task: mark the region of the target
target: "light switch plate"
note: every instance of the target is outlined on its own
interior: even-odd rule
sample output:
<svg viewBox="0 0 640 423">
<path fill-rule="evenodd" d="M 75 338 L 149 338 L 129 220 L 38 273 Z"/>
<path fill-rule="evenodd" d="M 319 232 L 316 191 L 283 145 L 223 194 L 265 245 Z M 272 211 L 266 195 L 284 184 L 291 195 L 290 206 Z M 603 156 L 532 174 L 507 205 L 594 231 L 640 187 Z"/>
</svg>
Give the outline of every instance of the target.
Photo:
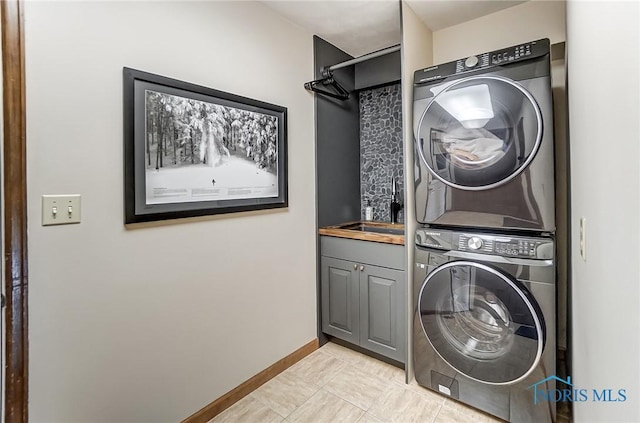
<svg viewBox="0 0 640 423">
<path fill-rule="evenodd" d="M 78 193 L 71 195 L 42 195 L 42 226 L 80 223 L 81 219 L 81 197 Z"/>
</svg>

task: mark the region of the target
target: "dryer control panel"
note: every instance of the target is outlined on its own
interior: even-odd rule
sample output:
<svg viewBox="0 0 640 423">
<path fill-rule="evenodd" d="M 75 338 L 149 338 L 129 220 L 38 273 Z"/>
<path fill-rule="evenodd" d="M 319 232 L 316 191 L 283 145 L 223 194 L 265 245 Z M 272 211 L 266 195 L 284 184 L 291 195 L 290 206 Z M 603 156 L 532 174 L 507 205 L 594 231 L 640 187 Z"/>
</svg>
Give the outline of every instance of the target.
<svg viewBox="0 0 640 423">
<path fill-rule="evenodd" d="M 550 53 L 550 42 L 548 38 L 521 44 L 503 49 L 497 50 L 463 58 L 456 61 L 446 63 L 419 70 L 414 73 L 414 84 L 418 85 L 442 79 L 452 75 L 457 75 L 479 70 L 484 70 L 496 66 L 500 66 L 544 56 Z"/>
<path fill-rule="evenodd" d="M 419 246 L 443 250 L 458 251 L 497 256 L 536 259 L 554 259 L 554 243 L 552 238 L 488 234 L 484 233 L 474 233 L 431 228 L 421 228 L 416 231 L 415 243 Z"/>
</svg>

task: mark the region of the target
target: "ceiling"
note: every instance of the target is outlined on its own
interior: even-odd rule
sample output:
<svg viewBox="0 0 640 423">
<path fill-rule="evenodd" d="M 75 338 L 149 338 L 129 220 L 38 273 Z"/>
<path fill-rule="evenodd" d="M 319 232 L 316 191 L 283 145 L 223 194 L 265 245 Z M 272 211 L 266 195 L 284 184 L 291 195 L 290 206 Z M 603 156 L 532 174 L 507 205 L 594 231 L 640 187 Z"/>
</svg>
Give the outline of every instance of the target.
<svg viewBox="0 0 640 423">
<path fill-rule="evenodd" d="M 310 31 L 355 57 L 400 43 L 401 36 L 400 32 L 399 1 L 395 0 L 309 0 L 283 1 L 263 0 L 263 3 L 292 22 Z M 524 0 L 406 0 L 410 6 L 427 27 L 435 31 L 493 13 L 524 2 Z"/>
</svg>

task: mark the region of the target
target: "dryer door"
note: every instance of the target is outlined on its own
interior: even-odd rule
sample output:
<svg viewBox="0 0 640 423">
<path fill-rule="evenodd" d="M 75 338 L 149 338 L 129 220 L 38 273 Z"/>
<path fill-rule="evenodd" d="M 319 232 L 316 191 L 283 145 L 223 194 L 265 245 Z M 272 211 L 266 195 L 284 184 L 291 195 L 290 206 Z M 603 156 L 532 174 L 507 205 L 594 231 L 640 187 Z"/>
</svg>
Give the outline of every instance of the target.
<svg viewBox="0 0 640 423">
<path fill-rule="evenodd" d="M 523 285 L 512 277 L 490 266 L 468 261 L 455 261 L 443 264 L 428 274 L 421 288 L 418 303 L 421 324 L 426 337 L 443 360 L 460 373 L 474 380 L 490 384 L 505 385 L 516 383 L 529 375 L 539 363 L 545 343 L 545 326 L 540 308 Z"/>
<path fill-rule="evenodd" d="M 496 76 L 474 76 L 435 86 L 431 90 L 434 96 L 423 111 L 417 127 L 417 149 L 421 158 L 434 176 L 449 186 L 466 190 L 479 190 L 490 189 L 506 183 L 523 171 L 535 156 L 542 138 L 543 125 L 541 112 L 534 98 L 522 85 L 510 79 Z"/>
</svg>

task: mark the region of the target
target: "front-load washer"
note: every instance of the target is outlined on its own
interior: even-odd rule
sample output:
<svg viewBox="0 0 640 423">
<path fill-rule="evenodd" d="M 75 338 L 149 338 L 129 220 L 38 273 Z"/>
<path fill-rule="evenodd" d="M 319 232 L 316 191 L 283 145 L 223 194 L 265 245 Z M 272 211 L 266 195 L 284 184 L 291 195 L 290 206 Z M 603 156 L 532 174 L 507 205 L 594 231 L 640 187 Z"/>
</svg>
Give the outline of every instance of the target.
<svg viewBox="0 0 640 423">
<path fill-rule="evenodd" d="M 415 301 L 413 336 L 414 369 L 416 381 L 421 385 L 508 421 L 517 422 L 555 422 L 555 403 L 536 400 L 534 389 L 555 392 L 556 324 L 554 241 L 549 237 L 508 236 L 467 231 L 419 228 L 415 235 L 414 297 Z"/>
<path fill-rule="evenodd" d="M 414 73 L 414 122 L 416 218 L 418 222 L 433 225 L 475 227 L 551 232 L 555 231 L 554 149 L 552 95 L 550 77 L 550 47 L 548 38 L 419 70 Z"/>
</svg>

